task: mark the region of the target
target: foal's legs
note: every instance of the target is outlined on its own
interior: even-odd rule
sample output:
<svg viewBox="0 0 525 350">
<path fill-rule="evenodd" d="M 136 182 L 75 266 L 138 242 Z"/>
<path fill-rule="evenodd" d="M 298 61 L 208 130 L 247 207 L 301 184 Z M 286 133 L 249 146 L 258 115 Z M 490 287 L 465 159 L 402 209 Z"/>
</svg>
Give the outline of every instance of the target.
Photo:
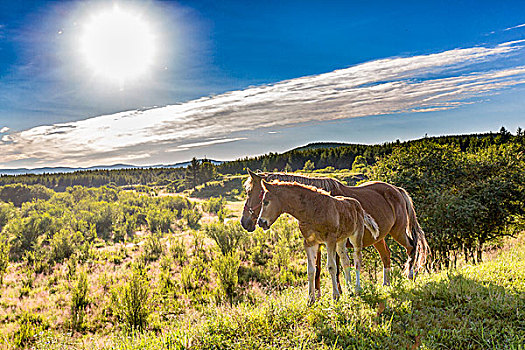
<svg viewBox="0 0 525 350">
<path fill-rule="evenodd" d="M 336 261 L 336 242 L 326 242 L 327 252 L 327 264 L 328 270 L 331 276 L 333 292 L 333 299 L 336 300 L 338 299 L 340 295 L 338 285 Z"/>
<path fill-rule="evenodd" d="M 341 260 L 346 281 L 347 286 L 350 290 L 351 286 L 351 263 L 346 246 L 346 240 L 342 241 L 337 242 L 336 247 L 337 253 L 339 256 Z"/>
<path fill-rule="evenodd" d="M 320 276 L 321 272 L 321 249 L 318 249 L 316 256 L 316 263 L 315 284 L 315 289 L 317 293 L 317 298 L 320 298 L 321 296 Z M 339 294 L 343 294 L 342 293 L 341 285 L 339 280 L 340 272 L 340 259 L 339 255 L 336 254 L 336 273 L 337 283 Z"/>
<path fill-rule="evenodd" d="M 385 286 L 389 286 L 390 284 L 391 259 L 391 254 L 389 248 L 387 247 L 385 239 L 383 239 L 373 244 L 374 248 L 377 250 L 380 255 L 383 265 L 383 285 Z"/>
<path fill-rule="evenodd" d="M 308 284 L 309 300 L 309 304 L 315 303 L 315 287 L 314 280 L 316 272 L 316 268 L 315 263 L 316 256 L 319 249 L 319 245 L 318 244 L 311 246 L 305 246 L 307 257 L 307 264 Z"/>
<path fill-rule="evenodd" d="M 361 290 L 360 281 L 360 274 L 362 263 L 362 241 L 363 231 L 357 231 L 354 235 L 349 237 L 354 249 L 353 258 L 354 256 L 354 262 L 356 270 L 356 292 L 359 292 Z M 349 273 L 350 267 L 346 268 L 345 266 L 345 275 L 347 271 L 347 268 Z"/>
</svg>

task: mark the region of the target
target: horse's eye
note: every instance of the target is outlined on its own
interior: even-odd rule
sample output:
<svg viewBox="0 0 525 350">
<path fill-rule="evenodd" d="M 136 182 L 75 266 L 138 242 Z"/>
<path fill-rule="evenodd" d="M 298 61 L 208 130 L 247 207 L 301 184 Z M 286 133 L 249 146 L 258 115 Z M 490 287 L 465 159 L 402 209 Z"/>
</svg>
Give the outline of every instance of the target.
<svg viewBox="0 0 525 350">
<path fill-rule="evenodd" d="M 268 199 L 267 201 L 266 199 L 263 203 L 264 206 L 267 206 L 269 203 Z"/>
</svg>

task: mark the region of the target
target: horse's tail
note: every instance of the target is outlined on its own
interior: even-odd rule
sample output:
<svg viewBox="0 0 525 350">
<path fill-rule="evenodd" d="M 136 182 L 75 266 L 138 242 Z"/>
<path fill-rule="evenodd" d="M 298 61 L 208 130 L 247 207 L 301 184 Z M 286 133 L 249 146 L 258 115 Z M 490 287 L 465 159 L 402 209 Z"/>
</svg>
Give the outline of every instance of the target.
<svg viewBox="0 0 525 350">
<path fill-rule="evenodd" d="M 379 235 L 379 228 L 376 222 L 373 218 L 373 217 L 369 215 L 369 214 L 363 211 L 364 213 L 364 218 L 363 216 L 364 222 L 364 226 L 371 232 L 374 239 L 377 239 Z"/>
<path fill-rule="evenodd" d="M 413 263 L 413 268 L 416 273 L 425 266 L 427 262 L 427 258 L 431 255 L 431 251 L 425 236 L 425 234 L 418 222 L 413 203 L 411 198 L 405 189 L 398 187 L 399 190 L 404 198 L 408 216 L 407 233 L 415 250 L 415 254 L 410 257 L 405 267 L 405 271 L 408 275 L 410 271 L 411 260 L 414 259 Z"/>
</svg>

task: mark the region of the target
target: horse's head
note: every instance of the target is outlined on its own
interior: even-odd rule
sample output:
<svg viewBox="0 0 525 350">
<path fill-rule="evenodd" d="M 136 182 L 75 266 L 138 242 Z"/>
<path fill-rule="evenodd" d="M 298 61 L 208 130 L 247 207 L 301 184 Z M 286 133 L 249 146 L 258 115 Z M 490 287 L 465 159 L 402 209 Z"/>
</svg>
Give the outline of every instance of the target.
<svg viewBox="0 0 525 350">
<path fill-rule="evenodd" d="M 247 194 L 247 198 L 244 207 L 243 213 L 241 219 L 241 224 L 244 229 L 250 232 L 254 231 L 256 227 L 257 219 L 259 215 L 262 204 L 262 197 L 264 191 L 261 184 L 261 181 L 265 176 L 261 174 L 257 174 L 248 169 L 248 174 L 250 175 L 244 184 L 244 187 Z"/>
<path fill-rule="evenodd" d="M 279 216 L 283 213 L 281 200 L 278 194 L 279 189 L 278 185 L 269 183 L 262 179 L 261 185 L 262 183 L 263 190 L 262 207 L 260 211 L 259 217 L 257 221 L 258 225 L 264 229 L 264 230 L 268 230 L 272 224 L 276 221 Z"/>
</svg>

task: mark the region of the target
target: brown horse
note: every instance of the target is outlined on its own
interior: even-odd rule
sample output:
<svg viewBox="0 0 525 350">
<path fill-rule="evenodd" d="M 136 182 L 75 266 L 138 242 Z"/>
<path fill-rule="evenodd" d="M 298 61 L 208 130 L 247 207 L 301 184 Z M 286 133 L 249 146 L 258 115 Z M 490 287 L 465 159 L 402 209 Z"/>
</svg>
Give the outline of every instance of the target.
<svg viewBox="0 0 525 350">
<path fill-rule="evenodd" d="M 290 182 L 296 182 L 313 186 L 326 190 L 333 196 L 343 196 L 357 199 L 361 204 L 364 210 L 372 216 L 379 226 L 380 233 L 377 239 L 374 239 L 372 234 L 366 229 L 363 239 L 363 247 L 373 245 L 380 255 L 383 265 L 383 285 L 389 285 L 389 274 L 391 266 L 390 252 L 385 242 L 385 237 L 389 234 L 406 249 L 408 259 L 405 267 L 405 271 L 411 279 L 425 264 L 430 250 L 423 231 L 418 222 L 411 198 L 404 189 L 382 182 L 369 182 L 359 186 L 348 187 L 333 178 L 313 178 L 297 175 L 277 173 L 268 173 L 256 174 L 248 170 L 250 175 L 244 185 L 247 194 L 247 198 L 244 208 L 241 223 L 246 230 L 251 232 L 255 229 L 262 203 L 263 189 L 261 183 L 262 178 L 268 181 L 276 180 Z M 316 289 L 320 294 L 320 251 L 317 252 Z"/>
<path fill-rule="evenodd" d="M 347 241 L 350 241 L 354 249 L 354 260 L 356 271 L 356 291 L 360 291 L 360 273 L 362 262 L 362 251 L 364 230 L 365 226 L 376 240 L 380 230 L 373 218 L 364 211 L 359 201 L 346 197 L 332 197 L 325 191 L 309 186 L 296 183 L 278 182 L 269 183 L 263 180 L 262 183 L 264 192 L 258 224 L 266 231 L 282 213 L 287 213 L 299 220 L 299 227 L 304 239 L 304 244 L 307 256 L 307 263 L 309 298 L 310 303 L 315 302 L 315 292 L 314 279 L 316 271 L 315 260 L 319 246 L 322 242 L 327 248 L 327 267 L 332 279 L 333 298 L 338 299 L 340 294 L 338 280 L 336 274 L 336 251 L 342 262 L 348 287 L 350 287 L 351 263 L 346 248 Z"/>
</svg>

